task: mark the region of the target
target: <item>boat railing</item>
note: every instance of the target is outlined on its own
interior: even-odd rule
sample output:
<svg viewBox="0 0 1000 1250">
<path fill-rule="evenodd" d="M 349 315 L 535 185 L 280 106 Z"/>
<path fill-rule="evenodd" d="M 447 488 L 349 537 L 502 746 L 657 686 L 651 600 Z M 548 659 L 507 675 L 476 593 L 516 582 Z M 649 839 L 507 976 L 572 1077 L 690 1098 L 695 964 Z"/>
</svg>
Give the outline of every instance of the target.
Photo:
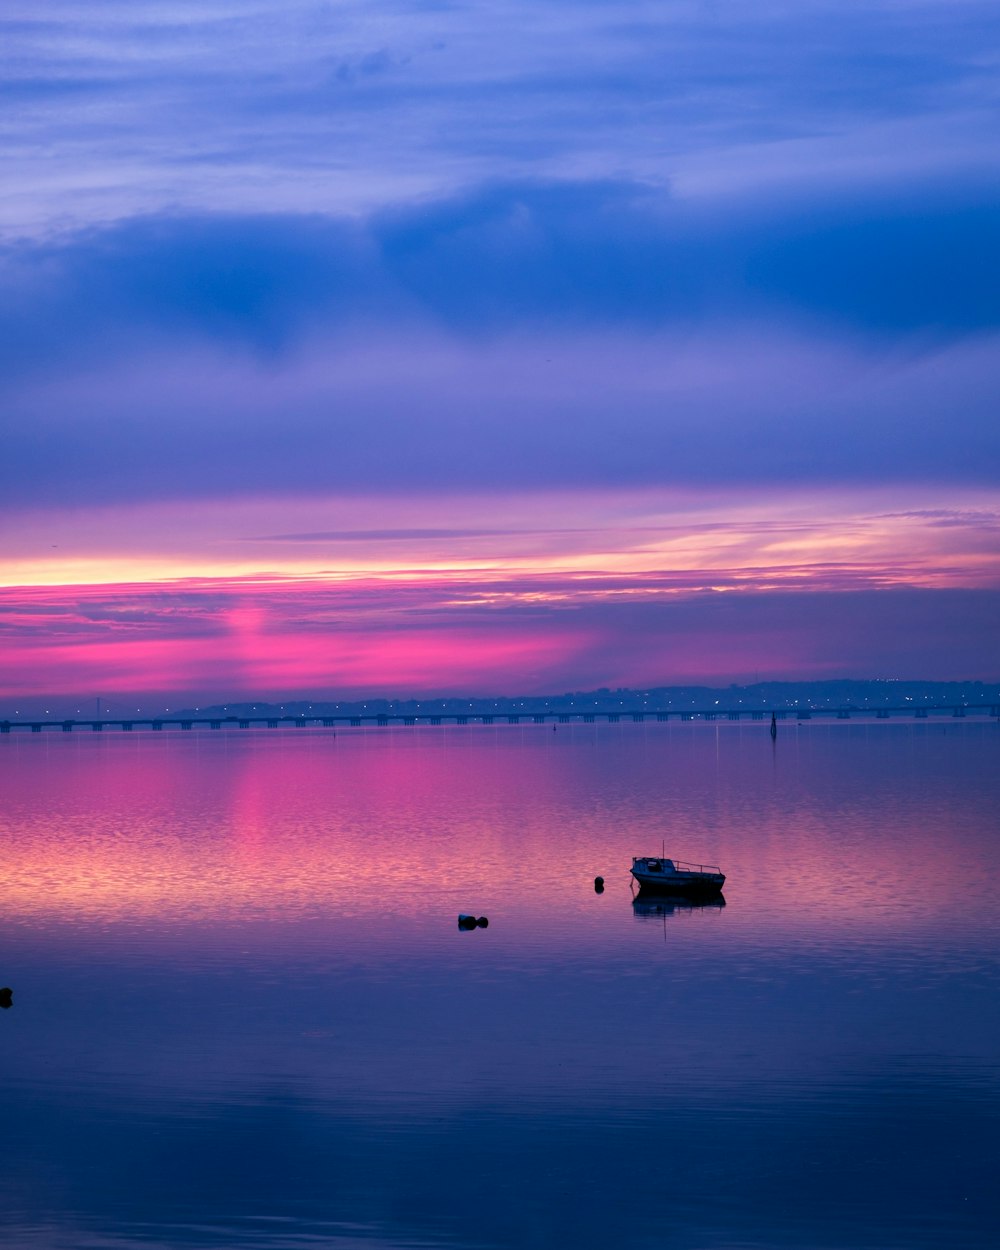
<svg viewBox="0 0 1000 1250">
<path fill-rule="evenodd" d="M 718 866 L 701 864 L 695 864 L 675 859 L 673 862 L 677 870 L 684 872 L 696 872 L 700 873 L 721 875 L 721 870 Z"/>
<path fill-rule="evenodd" d="M 693 873 L 722 875 L 719 866 L 692 863 L 669 857 L 675 871 Z M 661 863 L 666 862 L 667 857 L 644 856 L 633 858 L 633 864 L 643 863 L 649 860 Z"/>
</svg>

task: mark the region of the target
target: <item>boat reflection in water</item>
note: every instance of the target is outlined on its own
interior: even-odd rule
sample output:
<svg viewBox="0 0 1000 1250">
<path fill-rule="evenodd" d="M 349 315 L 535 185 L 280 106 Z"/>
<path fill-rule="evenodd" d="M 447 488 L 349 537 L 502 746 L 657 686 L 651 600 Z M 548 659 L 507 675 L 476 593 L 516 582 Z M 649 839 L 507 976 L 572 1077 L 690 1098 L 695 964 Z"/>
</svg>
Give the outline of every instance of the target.
<svg viewBox="0 0 1000 1250">
<path fill-rule="evenodd" d="M 643 893 L 633 897 L 632 904 L 634 917 L 640 920 L 660 919 L 680 913 L 689 913 L 703 911 L 719 911 L 727 905 L 723 895 L 719 894 L 709 898 L 696 898 L 680 895 L 664 895 L 650 896 Z"/>
</svg>

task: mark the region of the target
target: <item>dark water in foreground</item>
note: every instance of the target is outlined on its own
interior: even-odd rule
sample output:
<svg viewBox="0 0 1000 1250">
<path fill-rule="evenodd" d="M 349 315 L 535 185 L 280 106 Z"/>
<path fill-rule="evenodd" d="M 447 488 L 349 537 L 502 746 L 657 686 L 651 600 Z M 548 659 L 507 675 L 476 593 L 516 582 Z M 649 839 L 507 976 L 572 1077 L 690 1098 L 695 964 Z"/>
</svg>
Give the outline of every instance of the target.
<svg viewBox="0 0 1000 1250">
<path fill-rule="evenodd" d="M 3 906 L 0 910 L 0 984 L 14 987 L 14 1007 L 1 1013 L 0 1240 L 6 1247 L 625 1247 L 993 1247 L 1000 1237 L 1000 766 L 1000 725 L 852 724 L 784 726 L 774 750 L 764 725 L 655 725 L 384 730 L 45 736 L 0 741 Z M 663 838 L 668 853 L 720 863 L 729 876 L 725 908 L 636 910 L 627 883 L 631 855 L 658 852 Z M 459 911 L 489 915 L 489 929 L 459 932 Z"/>
</svg>

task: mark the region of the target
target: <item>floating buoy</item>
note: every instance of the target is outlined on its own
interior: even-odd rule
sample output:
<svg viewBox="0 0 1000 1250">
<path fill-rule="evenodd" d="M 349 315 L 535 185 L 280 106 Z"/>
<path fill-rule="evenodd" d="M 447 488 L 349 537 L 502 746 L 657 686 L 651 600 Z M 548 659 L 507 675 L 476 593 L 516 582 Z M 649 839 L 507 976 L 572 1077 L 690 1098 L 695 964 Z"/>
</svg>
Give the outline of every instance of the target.
<svg viewBox="0 0 1000 1250">
<path fill-rule="evenodd" d="M 458 917 L 458 926 L 460 929 L 467 930 L 477 927 L 477 920 L 475 916 L 461 913 Z"/>
<path fill-rule="evenodd" d="M 12 1007 L 12 989 L 8 987 L 0 988 L 0 1008 L 6 1009 Z"/>
<path fill-rule="evenodd" d="M 595 893 L 600 894 L 604 892 L 604 878 L 598 875 L 594 880 L 594 885 Z"/>
<path fill-rule="evenodd" d="M 487 928 L 489 924 L 488 918 L 484 916 L 480 916 L 476 922 L 478 928 Z"/>
</svg>

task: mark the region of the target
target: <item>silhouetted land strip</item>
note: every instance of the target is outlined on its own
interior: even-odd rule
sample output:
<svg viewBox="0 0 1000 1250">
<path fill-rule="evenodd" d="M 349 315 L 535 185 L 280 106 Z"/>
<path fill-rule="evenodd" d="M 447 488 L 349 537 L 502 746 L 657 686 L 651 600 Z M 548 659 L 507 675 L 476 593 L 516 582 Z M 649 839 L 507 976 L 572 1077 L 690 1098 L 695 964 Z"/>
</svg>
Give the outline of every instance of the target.
<svg viewBox="0 0 1000 1250">
<path fill-rule="evenodd" d="M 0 720 L 0 731 L 89 728 L 93 729 L 250 728 L 471 724 L 557 724 L 628 721 L 706 720 L 763 721 L 797 719 L 872 717 L 877 719 L 982 716 L 1000 717 L 1000 685 L 973 681 L 954 682 L 829 680 L 806 682 L 765 682 L 716 688 L 704 686 L 672 686 L 643 689 L 608 688 L 551 695 L 344 700 L 241 701 L 184 709 L 106 705 L 92 716 L 45 713 L 7 716 Z"/>
<path fill-rule="evenodd" d="M 122 731 L 207 728 L 212 730 L 291 727 L 308 728 L 414 726 L 520 724 L 548 724 L 691 721 L 770 721 L 773 729 L 774 721 L 826 719 L 846 720 L 860 716 L 882 720 L 903 717 L 911 718 L 985 716 L 1000 718 L 1000 705 L 952 705 L 914 706 L 910 705 L 872 709 L 844 708 L 811 708 L 764 710 L 721 710 L 715 708 L 680 711 L 676 710 L 628 708 L 621 711 L 574 710 L 525 713 L 500 713 L 481 711 L 414 714 L 375 712 L 323 714 L 319 713 L 267 715 L 176 716 L 99 719 L 30 719 L 0 722 L 0 734 L 22 731 L 39 733 L 46 729 L 70 732 L 78 728 L 101 732 L 108 727 Z"/>
</svg>

